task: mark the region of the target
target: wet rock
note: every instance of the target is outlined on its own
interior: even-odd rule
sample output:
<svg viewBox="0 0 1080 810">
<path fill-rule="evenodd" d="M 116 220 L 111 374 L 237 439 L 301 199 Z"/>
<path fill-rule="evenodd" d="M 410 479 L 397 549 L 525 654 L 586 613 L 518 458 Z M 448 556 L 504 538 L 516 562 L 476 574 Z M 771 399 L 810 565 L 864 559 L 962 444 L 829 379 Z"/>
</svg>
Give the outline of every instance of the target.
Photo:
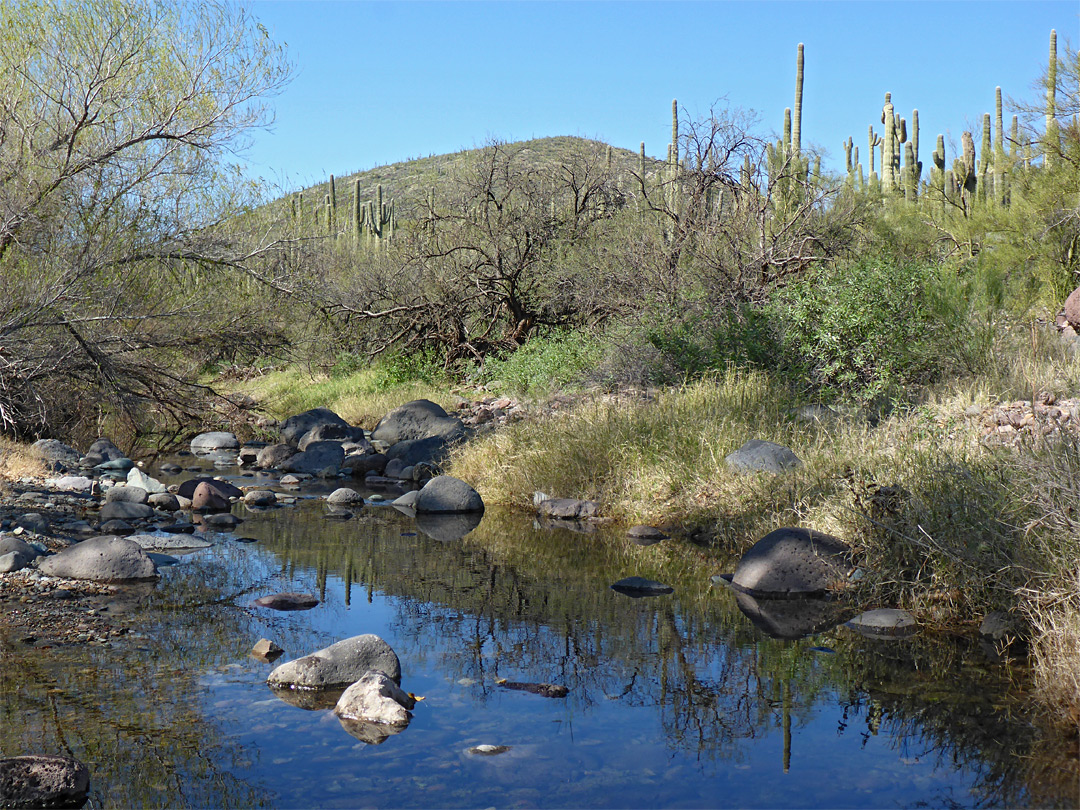
<svg viewBox="0 0 1080 810">
<path fill-rule="evenodd" d="M 558 498 L 548 498 L 540 501 L 537 507 L 538 514 L 543 517 L 561 520 L 580 520 L 598 517 L 600 513 L 600 502 L 574 499 Z"/>
<path fill-rule="evenodd" d="M 419 492 L 414 507 L 418 513 L 458 513 L 481 512 L 485 509 L 481 497 L 471 485 L 459 479 L 449 476 L 437 476 L 429 481 Z"/>
<path fill-rule="evenodd" d="M 83 806 L 87 799 L 90 783 L 88 768 L 82 763 L 72 758 L 42 755 L 22 756 L 0 758 L 0 807 L 11 808 L 78 808 Z"/>
<path fill-rule="evenodd" d="M 725 457 L 725 462 L 737 472 L 746 473 L 763 471 L 776 474 L 785 472 L 801 465 L 801 461 L 790 449 L 774 443 L 760 440 L 752 439 L 737 450 Z"/>
<path fill-rule="evenodd" d="M 363 723 L 371 723 L 387 726 L 406 727 L 411 720 L 411 711 L 415 705 L 415 699 L 403 691 L 398 684 L 385 673 L 380 671 L 369 671 L 345 690 L 340 697 L 334 709 L 334 713 L 339 719 Z"/>
<path fill-rule="evenodd" d="M 474 755 L 487 756 L 493 756 L 505 753 L 511 750 L 511 746 L 484 744 L 467 748 L 467 753 Z"/>
<path fill-rule="evenodd" d="M 428 400 L 421 399 L 409 402 L 389 412 L 382 417 L 371 434 L 372 439 L 391 445 L 408 440 L 435 438 L 440 438 L 448 442 L 453 442 L 465 437 L 467 430 L 459 418 L 448 414 L 441 406 Z"/>
<path fill-rule="evenodd" d="M 568 695 L 569 689 L 565 686 L 546 683 L 528 683 L 520 682 L 502 681 L 497 684 L 502 688 L 517 691 L 523 691 L 549 698 L 564 698 Z"/>
<path fill-rule="evenodd" d="M 243 492 L 237 487 L 227 482 L 209 477 L 197 477 L 186 481 L 180 484 L 175 494 L 180 498 L 192 499 L 196 489 L 201 485 L 205 484 L 214 490 L 226 500 L 242 498 Z"/>
<path fill-rule="evenodd" d="M 201 519 L 203 524 L 218 530 L 231 530 L 244 521 L 228 512 L 213 514 L 205 516 Z"/>
<path fill-rule="evenodd" d="M 301 473 L 312 475 L 320 475 L 325 469 L 329 468 L 336 474 L 344 458 L 344 452 L 340 443 L 329 441 L 311 443 L 305 451 L 296 453 L 280 465 L 280 469 L 295 474 Z"/>
<path fill-rule="evenodd" d="M 874 609 L 860 614 L 849 620 L 846 626 L 865 636 L 902 638 L 910 636 L 917 632 L 917 624 L 914 617 L 907 610 L 897 609 Z"/>
<path fill-rule="evenodd" d="M 202 482 L 195 489 L 191 497 L 191 509 L 198 512 L 227 512 L 231 507 L 229 499 L 221 494 L 220 490 L 207 482 Z"/>
<path fill-rule="evenodd" d="M 252 656 L 267 662 L 272 662 L 281 656 L 285 652 L 282 648 L 272 641 L 264 638 L 258 641 L 254 646 L 251 652 Z"/>
<path fill-rule="evenodd" d="M 618 581 L 610 586 L 612 590 L 633 598 L 638 598 L 663 595 L 673 593 L 674 589 L 662 583 L 637 576 L 633 576 Z"/>
<path fill-rule="evenodd" d="M 223 450 L 237 450 L 241 446 L 234 433 L 222 431 L 213 431 L 199 434 L 191 440 L 190 448 L 193 453 L 202 454 Z"/>
<path fill-rule="evenodd" d="M 157 574 L 153 563 L 138 544 L 124 538 L 113 536 L 102 536 L 86 540 L 40 561 L 38 568 L 43 574 L 74 579 L 101 581 L 135 580 L 156 578 Z"/>
<path fill-rule="evenodd" d="M 311 593 L 284 592 L 260 597 L 253 601 L 256 606 L 282 611 L 295 611 L 312 609 L 319 604 L 319 600 Z"/>
<path fill-rule="evenodd" d="M 337 489 L 328 495 L 326 499 L 328 504 L 337 505 L 347 505 L 355 509 L 364 505 L 364 496 L 352 489 L 343 487 Z"/>
<path fill-rule="evenodd" d="M 753 545 L 742 557 L 731 580 L 733 586 L 754 596 L 807 596 L 824 593 L 830 588 L 845 582 L 851 567 L 851 549 L 841 541 L 823 533 L 801 528 L 781 528 L 770 533 Z"/>
<path fill-rule="evenodd" d="M 275 506 L 277 502 L 277 494 L 271 490 L 251 490 L 244 494 L 243 500 L 246 505 L 265 508 Z"/>
<path fill-rule="evenodd" d="M 280 665 L 269 675 L 268 682 L 271 687 L 302 689 L 320 689 L 350 684 L 362 677 L 367 671 L 376 670 L 383 672 L 396 682 L 400 682 L 400 665 L 397 655 L 385 641 L 373 634 L 365 634 L 343 640 L 317 652 Z"/>
<path fill-rule="evenodd" d="M 143 520 L 151 517 L 155 514 L 153 508 L 147 504 L 123 501 L 106 502 L 102 507 L 100 513 L 100 520 L 106 522 L 114 520 L 131 521 Z"/>
<path fill-rule="evenodd" d="M 143 533 L 136 533 L 129 536 L 128 540 L 137 544 L 144 550 L 192 551 L 208 548 L 212 545 L 204 540 L 184 535 L 183 533 L 174 533 L 162 535 Z"/>
<path fill-rule="evenodd" d="M 466 512 L 462 513 L 415 513 L 416 528 L 426 535 L 439 542 L 452 542 L 460 539 L 477 527 L 482 519 L 483 512 Z M 402 510 L 408 507 L 397 507 Z"/>
<path fill-rule="evenodd" d="M 172 463 L 166 463 L 159 466 L 159 473 L 167 475 L 176 475 L 182 472 L 183 468 L 176 464 Z"/>
<path fill-rule="evenodd" d="M 168 492 L 158 492 L 149 496 L 148 502 L 154 508 L 169 512 L 174 512 L 180 510 L 180 502 L 176 495 Z"/>
<path fill-rule="evenodd" d="M 105 494 L 105 503 L 116 503 L 120 502 L 136 504 L 147 504 L 149 499 L 149 494 L 146 489 L 136 486 L 120 485 L 116 485 L 109 488 Z"/>
<path fill-rule="evenodd" d="M 195 526 L 185 521 L 176 521 L 175 523 L 158 525 L 158 530 L 167 533 L 177 534 L 182 533 L 189 534 L 195 532 Z"/>
</svg>

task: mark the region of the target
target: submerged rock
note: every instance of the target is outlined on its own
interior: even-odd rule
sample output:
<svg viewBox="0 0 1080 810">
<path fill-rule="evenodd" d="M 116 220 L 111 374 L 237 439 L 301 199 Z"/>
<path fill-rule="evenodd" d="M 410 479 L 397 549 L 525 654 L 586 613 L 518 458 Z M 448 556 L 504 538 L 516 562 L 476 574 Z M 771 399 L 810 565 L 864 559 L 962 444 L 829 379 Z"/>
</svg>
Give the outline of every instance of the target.
<svg viewBox="0 0 1080 810">
<path fill-rule="evenodd" d="M 898 638 L 911 636 L 917 632 L 917 624 L 915 618 L 908 611 L 901 609 L 874 609 L 860 614 L 849 620 L 846 626 L 865 636 Z"/>
<path fill-rule="evenodd" d="M 610 586 L 612 590 L 633 598 L 664 595 L 673 593 L 674 589 L 662 583 L 637 576 L 633 576 L 618 581 Z"/>
<path fill-rule="evenodd" d="M 566 686 L 546 683 L 532 683 L 503 681 L 498 684 L 501 688 L 517 691 L 523 691 L 549 698 L 565 698 L 568 694 L 569 690 Z"/>
<path fill-rule="evenodd" d="M 282 611 L 292 611 L 312 609 L 318 605 L 319 601 L 313 594 L 307 593 L 286 592 L 259 597 L 253 601 L 256 606 Z"/>
</svg>

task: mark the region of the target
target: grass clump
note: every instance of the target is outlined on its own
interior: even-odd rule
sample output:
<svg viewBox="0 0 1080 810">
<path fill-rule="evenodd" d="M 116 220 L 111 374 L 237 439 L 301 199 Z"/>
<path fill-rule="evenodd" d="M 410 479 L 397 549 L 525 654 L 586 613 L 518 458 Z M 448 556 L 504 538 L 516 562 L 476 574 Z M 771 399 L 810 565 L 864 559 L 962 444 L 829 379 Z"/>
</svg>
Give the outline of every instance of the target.
<svg viewBox="0 0 1080 810">
<path fill-rule="evenodd" d="M 0 489 L 20 478 L 42 476 L 47 472 L 44 463 L 33 451 L 29 446 L 0 435 Z"/>
</svg>

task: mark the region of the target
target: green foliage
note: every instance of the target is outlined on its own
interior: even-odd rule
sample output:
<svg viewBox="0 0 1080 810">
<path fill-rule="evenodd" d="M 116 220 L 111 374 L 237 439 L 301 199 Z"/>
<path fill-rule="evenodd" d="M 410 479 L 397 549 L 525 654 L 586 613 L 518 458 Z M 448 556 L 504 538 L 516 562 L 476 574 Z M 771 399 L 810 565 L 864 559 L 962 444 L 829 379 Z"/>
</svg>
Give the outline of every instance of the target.
<svg viewBox="0 0 1080 810">
<path fill-rule="evenodd" d="M 524 394 L 540 394 L 581 383 L 587 380 L 597 365 L 600 355 L 600 345 L 596 338 L 585 332 L 557 332 L 547 336 L 536 336 L 511 354 L 501 357 L 488 356 L 479 378 L 485 382 L 499 382 L 506 390 Z"/>
<path fill-rule="evenodd" d="M 781 330 L 788 368 L 806 375 L 814 387 L 869 399 L 933 381 L 956 364 L 947 349 L 951 342 L 950 330 L 961 328 L 950 321 L 950 309 L 956 302 L 939 287 L 935 271 L 927 265 L 897 262 L 888 258 L 874 257 L 827 267 L 776 296 L 772 305 Z"/>
<path fill-rule="evenodd" d="M 708 311 L 650 329 L 646 334 L 647 341 L 658 353 L 657 376 L 667 382 L 697 379 L 709 373 L 731 366 L 746 368 L 768 368 L 774 365 L 777 346 L 775 333 L 766 313 L 746 304 L 723 311 Z"/>
</svg>

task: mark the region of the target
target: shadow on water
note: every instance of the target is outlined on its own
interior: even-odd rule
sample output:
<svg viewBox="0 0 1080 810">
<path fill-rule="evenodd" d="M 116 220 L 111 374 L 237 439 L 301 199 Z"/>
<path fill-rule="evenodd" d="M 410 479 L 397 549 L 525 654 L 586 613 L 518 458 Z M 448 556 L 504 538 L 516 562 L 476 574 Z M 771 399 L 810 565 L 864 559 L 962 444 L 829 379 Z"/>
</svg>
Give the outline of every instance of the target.
<svg viewBox="0 0 1080 810">
<path fill-rule="evenodd" d="M 399 805 L 634 806 L 732 804 L 751 806 L 1073 806 L 1077 771 L 1042 768 L 1057 750 L 1028 714 L 1023 672 L 996 665 L 965 640 L 920 636 L 900 641 L 867 640 L 836 624 L 847 617 L 841 604 L 748 605 L 663 543 L 645 548 L 602 531 L 587 534 L 540 527 L 520 515 L 489 510 L 482 520 L 416 521 L 388 507 L 367 506 L 351 519 L 327 519 L 322 503 L 255 513 L 236 507 L 252 545 L 217 536 L 212 550 L 185 558 L 141 604 L 139 636 L 106 648 L 78 647 L 32 650 L 4 646 L 0 707 L 4 755 L 42 750 L 73 755 L 88 763 L 93 775 L 91 806 L 210 807 Z M 398 652 L 405 673 L 430 692 L 407 730 L 391 738 L 367 727 L 347 733 L 328 711 L 327 696 L 278 698 L 264 685 L 269 666 L 248 657 L 254 640 L 271 637 L 295 658 L 368 628 L 385 614 L 381 632 Z M 308 586 L 321 602 L 313 611 L 278 614 L 251 606 L 259 594 Z M 476 764 L 460 751 L 481 730 L 508 736 L 528 727 L 532 740 Z M 675 587 L 672 595 L 632 599 L 611 589 L 612 582 L 640 575 Z M 502 680 L 567 686 L 565 701 L 514 693 L 499 687 Z M 376 764 L 397 774 L 376 778 Z"/>
</svg>

